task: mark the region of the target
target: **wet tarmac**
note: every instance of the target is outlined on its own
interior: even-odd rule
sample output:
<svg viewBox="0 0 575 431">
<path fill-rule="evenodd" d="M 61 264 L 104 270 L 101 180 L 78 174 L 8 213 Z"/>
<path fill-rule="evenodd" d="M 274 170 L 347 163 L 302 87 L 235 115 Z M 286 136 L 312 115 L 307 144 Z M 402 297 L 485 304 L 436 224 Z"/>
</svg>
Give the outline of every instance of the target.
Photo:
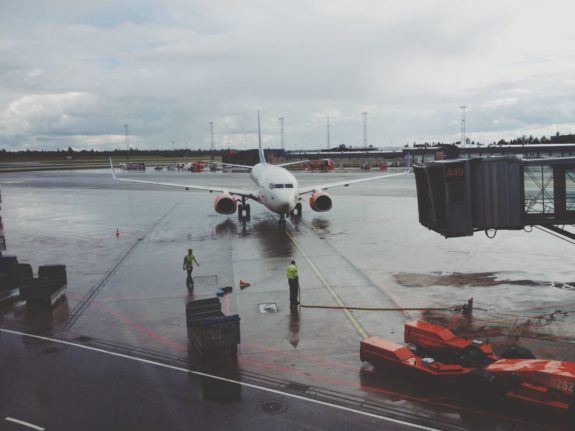
<svg viewBox="0 0 575 431">
<path fill-rule="evenodd" d="M 459 334 L 489 338 L 499 350 L 516 343 L 531 349 L 537 357 L 575 361 L 574 339 L 575 301 L 572 245 L 537 230 L 501 232 L 492 240 L 483 235 L 447 240 L 419 225 L 413 175 L 331 190 L 335 205 L 329 213 L 314 213 L 305 202 L 303 220 L 288 224 L 286 234 L 278 229 L 275 215 L 256 203 L 252 204 L 252 220 L 244 226 L 236 218 L 215 214 L 212 194 L 114 182 L 106 170 L 4 174 L 0 178 L 3 220 L 8 252 L 35 267 L 48 263 L 66 263 L 68 270 L 68 292 L 53 310 L 31 309 L 19 301 L 0 305 L 1 327 L 55 337 L 126 354 L 193 368 L 187 341 L 185 305 L 190 299 L 214 297 L 218 288 L 231 286 L 233 291 L 222 298 L 223 312 L 241 316 L 241 341 L 237 372 L 239 381 L 252 382 L 315 399 L 323 400 L 440 429 L 501 430 L 563 429 L 555 419 L 543 412 L 526 412 L 502 401 L 490 403 L 460 388 L 439 388 L 378 372 L 359 360 L 359 340 L 369 334 L 402 343 L 404 321 L 418 318 L 450 326 Z M 251 187 L 247 174 L 146 172 L 129 175 L 169 181 Z M 302 308 L 291 314 L 285 270 L 291 258 L 299 264 Z M 186 288 L 182 260 L 187 248 L 193 248 L 200 266 L 194 270 L 195 288 L 191 295 Z M 297 173 L 301 185 L 329 182 L 365 174 L 347 172 L 323 174 Z M 432 311 L 346 311 L 308 306 L 341 306 L 375 308 L 446 308 Z M 449 309 L 473 297 L 476 308 L 471 318 Z M 275 304 L 276 313 L 265 312 L 267 304 Z M 240 290 L 239 280 L 249 281 L 250 286 Z"/>
</svg>

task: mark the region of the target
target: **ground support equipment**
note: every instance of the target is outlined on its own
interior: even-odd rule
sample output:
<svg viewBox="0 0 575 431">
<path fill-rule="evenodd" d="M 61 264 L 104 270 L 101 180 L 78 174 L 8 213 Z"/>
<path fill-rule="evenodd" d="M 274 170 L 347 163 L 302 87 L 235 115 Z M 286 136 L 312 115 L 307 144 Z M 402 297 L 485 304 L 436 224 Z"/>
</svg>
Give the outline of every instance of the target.
<svg viewBox="0 0 575 431">
<path fill-rule="evenodd" d="M 0 302 L 6 301 L 19 297 L 19 287 L 33 277 L 32 269 L 29 264 L 19 264 L 16 256 L 0 256 Z"/>
<path fill-rule="evenodd" d="M 203 364 L 223 363 L 235 361 L 237 357 L 237 347 L 240 342 L 240 319 L 239 315 L 234 315 L 226 316 L 222 313 L 220 299 L 216 298 L 201 299 L 188 302 L 186 306 L 186 314 L 189 346 L 192 350 L 199 358 Z"/>
<path fill-rule="evenodd" d="M 30 278 L 27 283 L 20 285 L 20 299 L 26 301 L 27 305 L 48 305 L 52 306 L 65 294 L 67 287 L 66 265 L 50 265 L 40 266 L 38 272 L 38 278 Z"/>
<path fill-rule="evenodd" d="M 370 362 L 376 369 L 391 370 L 400 370 L 415 377 L 424 375 L 433 382 L 458 382 L 471 389 L 484 391 L 492 397 L 503 397 L 516 402 L 557 412 L 568 412 L 567 421 L 575 420 L 575 362 L 535 359 L 531 352 L 522 347 L 514 346 L 503 352 L 501 356 L 496 355 L 489 343 L 456 336 L 449 329 L 423 322 L 417 321 L 405 324 L 404 340 L 410 347 L 400 345 L 375 337 L 370 337 L 360 342 L 360 360 Z"/>
</svg>

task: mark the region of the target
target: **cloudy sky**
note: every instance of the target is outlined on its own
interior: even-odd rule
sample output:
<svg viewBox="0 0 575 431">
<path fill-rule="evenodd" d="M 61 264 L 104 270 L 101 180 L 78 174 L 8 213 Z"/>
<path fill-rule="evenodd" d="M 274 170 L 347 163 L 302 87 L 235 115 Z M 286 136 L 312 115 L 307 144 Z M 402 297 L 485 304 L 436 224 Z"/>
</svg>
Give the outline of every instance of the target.
<svg viewBox="0 0 575 431">
<path fill-rule="evenodd" d="M 0 147 L 8 149 L 125 148 L 125 123 L 128 127 L 130 144 L 139 148 L 210 148 L 209 121 L 213 121 L 216 147 L 250 148 L 257 144 L 257 110 L 261 110 L 263 138 L 267 146 L 280 147 L 280 116 L 285 118 L 285 140 L 287 149 L 326 148 L 326 118 L 330 117 L 331 145 L 363 145 L 362 112 L 367 112 L 368 144 L 384 147 L 427 141 L 459 141 L 461 126 L 461 105 L 466 105 L 467 137 L 485 143 L 518 136 L 575 132 L 575 6 L 572 1 L 358 0 L 98 0 L 91 3 L 77 0 L 0 0 Z"/>
</svg>

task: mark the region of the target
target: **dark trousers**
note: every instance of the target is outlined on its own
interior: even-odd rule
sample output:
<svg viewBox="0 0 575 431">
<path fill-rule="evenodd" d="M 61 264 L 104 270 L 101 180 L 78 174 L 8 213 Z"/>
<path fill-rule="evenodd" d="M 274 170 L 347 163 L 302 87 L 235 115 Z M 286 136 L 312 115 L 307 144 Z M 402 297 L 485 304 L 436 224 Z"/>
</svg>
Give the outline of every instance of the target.
<svg viewBox="0 0 575 431">
<path fill-rule="evenodd" d="M 192 275 L 193 267 L 189 267 L 191 268 L 186 268 L 187 273 L 187 277 L 186 282 L 189 283 L 193 283 Z"/>
<path fill-rule="evenodd" d="M 293 308 L 293 306 L 297 306 L 298 302 L 299 281 L 298 278 L 294 278 L 296 279 L 288 279 L 289 286 L 290 290 L 290 304 Z"/>
</svg>

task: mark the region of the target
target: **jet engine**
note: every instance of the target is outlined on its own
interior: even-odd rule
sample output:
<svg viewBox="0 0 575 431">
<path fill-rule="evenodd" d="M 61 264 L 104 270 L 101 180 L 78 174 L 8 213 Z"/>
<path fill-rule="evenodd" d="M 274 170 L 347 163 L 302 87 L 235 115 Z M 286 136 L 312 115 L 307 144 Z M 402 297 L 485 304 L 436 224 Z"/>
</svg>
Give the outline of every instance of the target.
<svg viewBox="0 0 575 431">
<path fill-rule="evenodd" d="M 237 199 L 228 193 L 223 193 L 215 197 L 214 203 L 214 207 L 216 212 L 220 214 L 230 215 L 236 213 L 237 203 Z"/>
<path fill-rule="evenodd" d="M 310 197 L 310 206 L 312 210 L 319 212 L 324 212 L 330 210 L 332 207 L 332 199 L 328 193 L 322 192 L 314 192 Z"/>
</svg>

